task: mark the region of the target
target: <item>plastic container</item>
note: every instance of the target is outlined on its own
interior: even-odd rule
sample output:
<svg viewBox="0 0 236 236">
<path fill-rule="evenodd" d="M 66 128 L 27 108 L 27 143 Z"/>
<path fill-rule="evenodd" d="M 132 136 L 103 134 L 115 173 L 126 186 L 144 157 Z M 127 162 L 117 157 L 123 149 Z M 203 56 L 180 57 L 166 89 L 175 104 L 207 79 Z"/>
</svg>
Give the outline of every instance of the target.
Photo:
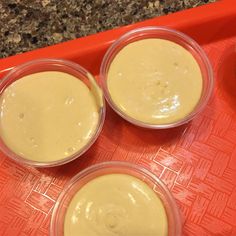
<svg viewBox="0 0 236 236">
<path fill-rule="evenodd" d="M 15 81 L 22 78 L 24 76 L 35 73 L 39 72 L 48 71 L 58 71 L 67 73 L 72 75 L 79 79 L 85 83 L 90 90 L 91 88 L 91 83 L 87 77 L 88 71 L 79 65 L 73 62 L 65 60 L 59 59 L 40 59 L 34 60 L 23 64 L 18 66 L 13 69 L 5 76 L 1 82 L 0 87 L 0 97 L 5 89 Z M 18 155 L 12 150 L 5 145 L 0 133 L 0 149 L 8 156 L 14 160 L 22 164 L 39 167 L 51 167 L 61 165 L 69 162 L 77 158 L 87 151 L 97 138 L 102 128 L 104 122 L 105 116 L 105 104 L 103 101 L 103 105 L 100 109 L 99 114 L 99 119 L 97 127 L 95 132 L 93 136 L 90 140 L 85 146 L 75 153 L 63 159 L 58 160 L 49 162 L 40 162 L 26 159 Z"/>
<path fill-rule="evenodd" d="M 108 174 L 116 174 L 114 173 L 127 174 L 133 176 L 143 181 L 151 187 L 156 193 L 162 201 L 165 208 L 168 220 L 168 236 L 181 236 L 182 228 L 182 224 L 178 209 L 174 199 L 166 186 L 153 174 L 146 169 L 140 166 L 123 162 L 114 161 L 112 162 L 106 162 L 99 164 L 94 165 L 84 170 L 78 174 L 66 185 L 58 198 L 53 211 L 51 220 L 50 231 L 50 236 L 60 236 L 64 235 L 64 220 L 68 205 L 73 197 L 85 184 L 94 179 L 100 176 Z"/>
<path fill-rule="evenodd" d="M 103 88 L 106 99 L 115 112 L 116 112 L 122 117 L 135 125 L 147 128 L 156 129 L 170 128 L 174 127 L 179 126 L 188 122 L 194 118 L 197 114 L 201 112 L 207 103 L 209 99 L 213 89 L 214 80 L 213 77 L 213 71 L 209 61 L 205 53 L 201 47 L 192 39 L 188 36 L 182 33 L 175 30 L 164 27 L 143 27 L 131 31 L 125 34 L 113 43 L 106 53 L 102 62 L 100 72 L 101 83 Z M 180 45 L 189 51 L 193 56 L 196 60 L 201 70 L 203 82 L 202 94 L 198 103 L 192 112 L 180 120 L 176 121 L 172 123 L 162 124 L 153 124 L 145 123 L 139 120 L 133 118 L 129 116 L 116 105 L 113 101 L 107 85 L 107 75 L 111 64 L 113 60 L 119 51 L 127 45 L 131 43 L 140 40 L 147 39 L 150 38 L 156 38 L 163 39 L 171 41 Z"/>
</svg>

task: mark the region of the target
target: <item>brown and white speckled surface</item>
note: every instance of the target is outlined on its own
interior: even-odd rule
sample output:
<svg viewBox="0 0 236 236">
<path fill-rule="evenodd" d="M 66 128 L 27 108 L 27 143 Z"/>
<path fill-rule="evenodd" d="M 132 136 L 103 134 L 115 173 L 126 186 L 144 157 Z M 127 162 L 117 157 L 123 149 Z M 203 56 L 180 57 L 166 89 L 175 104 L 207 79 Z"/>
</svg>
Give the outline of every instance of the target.
<svg viewBox="0 0 236 236">
<path fill-rule="evenodd" d="M 46 0 L 13 0 L 0 0 L 0 58 L 5 57 L 19 53 L 50 45 L 102 31 L 116 27 L 136 22 L 164 14 L 169 14 L 180 10 L 198 6 L 207 3 L 216 1 L 214 0 L 125 0 Z"/>
</svg>

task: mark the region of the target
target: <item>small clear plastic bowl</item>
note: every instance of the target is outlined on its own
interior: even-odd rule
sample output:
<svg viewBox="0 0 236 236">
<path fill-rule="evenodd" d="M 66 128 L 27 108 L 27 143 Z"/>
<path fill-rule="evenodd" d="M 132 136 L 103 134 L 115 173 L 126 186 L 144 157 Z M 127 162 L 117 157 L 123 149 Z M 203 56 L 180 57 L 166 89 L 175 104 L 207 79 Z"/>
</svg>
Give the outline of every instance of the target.
<svg viewBox="0 0 236 236">
<path fill-rule="evenodd" d="M 164 27 L 143 27 L 131 31 L 125 34 L 113 43 L 106 53 L 103 59 L 100 70 L 100 75 L 101 83 L 104 93 L 106 99 L 109 104 L 113 109 L 113 110 L 126 120 L 134 124 L 145 128 L 158 129 L 173 128 L 184 124 L 190 121 L 198 114 L 203 110 L 207 103 L 212 93 L 214 83 L 213 70 L 208 58 L 203 50 L 198 43 L 188 36 L 178 31 Z M 193 56 L 197 62 L 201 70 L 203 80 L 203 84 L 202 93 L 199 101 L 193 111 L 182 119 L 179 120 L 172 123 L 162 124 L 152 124 L 143 122 L 139 120 L 133 118 L 129 116 L 116 105 L 113 101 L 107 85 L 107 75 L 111 64 L 113 60 L 119 51 L 127 45 L 131 43 L 140 40 L 147 39 L 149 38 L 156 38 L 163 39 L 171 41 L 180 45 L 189 51 Z"/>
<path fill-rule="evenodd" d="M 105 162 L 98 164 L 92 166 L 84 170 L 71 179 L 67 185 L 64 188 L 55 204 L 52 214 L 51 222 L 50 227 L 50 236 L 64 236 L 64 222 L 67 209 L 73 197 L 85 184 L 94 179 L 100 176 L 110 174 L 125 174 L 133 176 L 143 181 L 152 188 L 157 195 L 162 201 L 165 208 L 166 213 L 168 222 L 168 236 L 182 236 L 182 222 L 177 205 L 172 195 L 166 186 L 162 182 L 162 181 L 149 171 L 142 167 L 131 163 L 115 161 Z"/>
<path fill-rule="evenodd" d="M 13 68 L 2 80 L 0 84 L 0 97 L 5 89 L 15 81 L 22 78 L 24 76 L 39 72 L 48 71 L 58 71 L 70 74 L 74 76 L 84 82 L 89 89 L 91 89 L 91 84 L 87 76 L 88 71 L 79 65 L 73 62 L 65 60 L 59 59 L 37 59 L 39 60 L 34 60 L 20 65 Z M 63 159 L 50 162 L 40 162 L 27 159 L 18 155 L 6 145 L 2 139 L 0 133 L 0 147 L 1 151 L 18 163 L 38 167 L 49 167 L 58 166 L 69 162 L 77 158 L 87 151 L 97 138 L 99 134 L 102 129 L 105 117 L 105 102 L 103 102 L 103 106 L 99 112 L 99 119 L 97 127 L 95 132 L 93 136 L 90 140 L 84 147 L 74 154 Z"/>
</svg>

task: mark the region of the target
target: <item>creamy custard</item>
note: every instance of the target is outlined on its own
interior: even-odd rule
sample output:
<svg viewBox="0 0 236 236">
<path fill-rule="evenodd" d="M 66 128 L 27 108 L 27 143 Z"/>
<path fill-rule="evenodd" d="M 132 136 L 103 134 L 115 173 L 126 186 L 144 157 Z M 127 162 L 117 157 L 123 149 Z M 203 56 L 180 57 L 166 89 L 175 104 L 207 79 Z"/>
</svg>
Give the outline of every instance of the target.
<svg viewBox="0 0 236 236">
<path fill-rule="evenodd" d="M 5 144 L 15 153 L 27 159 L 35 161 L 49 162 L 59 160 L 67 157 L 77 152 L 87 144 L 96 130 L 99 119 L 99 112 L 100 106 L 97 101 L 96 97 L 86 85 L 77 78 L 67 73 L 54 71 L 48 71 L 46 72 L 41 72 L 25 76 L 11 84 L 3 93 L 0 99 L 1 118 L 0 121 L 0 130 L 1 136 Z"/>
<path fill-rule="evenodd" d="M 129 44 L 119 51 L 112 61 L 108 71 L 107 84 L 110 95 L 113 101 L 120 110 L 132 118 L 146 123 L 155 124 L 165 124 L 177 121 L 185 117 L 193 111 L 197 104 L 200 98 L 202 90 L 202 76 L 200 68 L 195 59 L 188 50 L 173 42 L 162 39 L 143 39 Z"/>
<path fill-rule="evenodd" d="M 168 229 L 167 216 L 162 202 L 153 190 L 144 182 L 132 176 L 123 174 L 109 174 L 107 175 L 101 176 L 87 183 L 75 194 L 68 206 L 64 223 L 64 235 L 67 236 L 147 236 L 168 236 Z"/>
</svg>

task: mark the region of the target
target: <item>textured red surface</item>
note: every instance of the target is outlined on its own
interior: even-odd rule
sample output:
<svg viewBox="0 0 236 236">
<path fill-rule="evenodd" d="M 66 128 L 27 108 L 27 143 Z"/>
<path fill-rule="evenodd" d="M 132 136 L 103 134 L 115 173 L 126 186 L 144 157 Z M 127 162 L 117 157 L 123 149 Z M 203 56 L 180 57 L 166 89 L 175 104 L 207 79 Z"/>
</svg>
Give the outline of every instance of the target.
<svg viewBox="0 0 236 236">
<path fill-rule="evenodd" d="M 145 167 L 162 179 L 173 194 L 180 209 L 183 221 L 183 234 L 187 236 L 209 236 L 213 235 L 236 236 L 236 230 L 236 91 L 236 8 L 233 1 L 226 0 L 206 6 L 159 18 L 81 39 L 9 58 L 0 61 L 1 78 L 6 69 L 24 61 L 41 57 L 57 57 L 70 59 L 79 62 L 88 69 L 97 74 L 101 59 L 106 49 L 114 39 L 131 28 L 147 25 L 166 25 L 180 30 L 188 34 L 201 44 L 208 55 L 214 68 L 216 82 L 213 96 L 203 113 L 190 123 L 184 126 L 169 130 L 154 131 L 142 129 L 129 124 L 116 115 L 109 107 L 103 131 L 97 141 L 89 151 L 76 161 L 60 167 L 45 169 L 38 169 L 20 166 L 7 157 L 0 153 L 0 236 L 15 236 L 48 235 L 51 213 L 56 200 L 66 182 L 79 171 L 95 163 L 112 160 L 119 160 L 136 163 Z"/>
</svg>

